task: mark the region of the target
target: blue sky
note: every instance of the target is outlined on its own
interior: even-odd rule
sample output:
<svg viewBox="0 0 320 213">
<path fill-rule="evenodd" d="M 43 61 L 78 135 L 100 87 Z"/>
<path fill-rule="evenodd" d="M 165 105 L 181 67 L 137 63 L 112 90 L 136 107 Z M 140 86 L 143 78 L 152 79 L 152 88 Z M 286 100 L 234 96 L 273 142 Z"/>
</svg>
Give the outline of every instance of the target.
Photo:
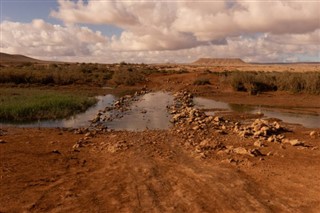
<svg viewBox="0 0 320 213">
<path fill-rule="evenodd" d="M 0 51 L 17 54 L 23 54 L 39 58 L 70 61 L 115 62 L 119 61 L 146 62 L 189 62 L 195 60 L 199 57 L 238 57 L 247 61 L 264 62 L 320 61 L 320 0 L 293 1 L 275 0 L 270 2 L 266 1 L 225 0 L 187 1 L 115 1 L 89 0 L 85 1 L 73 0 L 1 0 L 1 28 Z"/>
<path fill-rule="evenodd" d="M 1 21 L 6 20 L 10 21 L 27 23 L 32 21 L 34 19 L 42 19 L 49 23 L 54 24 L 63 24 L 63 21 L 57 19 L 50 16 L 50 11 L 58 9 L 58 5 L 57 1 L 53 0 L 1 0 Z M 111 25 L 93 25 L 87 24 L 82 26 L 87 26 L 93 30 L 97 31 L 101 31 L 104 35 L 109 36 L 116 35 L 120 35 L 123 30 L 119 28 Z"/>
</svg>

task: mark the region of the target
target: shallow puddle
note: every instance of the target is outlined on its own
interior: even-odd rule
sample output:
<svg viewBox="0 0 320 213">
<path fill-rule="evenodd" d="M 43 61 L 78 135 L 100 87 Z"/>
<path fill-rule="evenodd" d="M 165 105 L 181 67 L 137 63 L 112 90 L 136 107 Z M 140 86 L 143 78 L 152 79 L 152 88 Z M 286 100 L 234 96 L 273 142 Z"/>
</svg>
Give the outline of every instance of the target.
<svg viewBox="0 0 320 213">
<path fill-rule="evenodd" d="M 121 118 L 119 118 L 104 122 L 104 123 L 109 129 L 120 130 L 141 131 L 147 129 L 167 129 L 171 127 L 170 116 L 166 108 L 169 105 L 173 104 L 173 96 L 168 93 L 162 92 L 157 92 L 153 93 L 149 93 L 139 97 L 138 101 L 133 101 L 130 110 L 121 113 Z M 115 96 L 109 94 L 105 96 L 98 96 L 98 101 L 96 105 L 88 109 L 86 112 L 75 115 L 68 119 L 52 120 L 24 123 L 3 123 L 0 125 L 23 127 L 63 127 L 70 128 L 87 127 L 91 124 L 90 120 L 94 119 L 98 112 L 112 105 L 116 99 Z"/>
<path fill-rule="evenodd" d="M 112 129 L 119 130 L 124 130 L 139 131 L 147 129 L 167 129 L 171 127 L 170 116 L 168 112 L 166 107 L 173 104 L 173 96 L 168 93 L 162 92 L 156 92 L 154 93 L 149 93 L 144 95 L 137 101 L 132 103 L 131 109 L 124 114 L 122 118 L 111 121 L 105 123 L 107 127 Z"/>
<path fill-rule="evenodd" d="M 306 109 L 289 109 L 285 108 L 263 107 L 251 105 L 235 104 L 230 104 L 209 99 L 205 98 L 197 97 L 193 99 L 196 107 L 202 109 L 206 109 L 207 113 L 213 115 L 218 111 L 232 111 L 242 113 L 260 114 L 261 113 L 266 117 L 272 118 L 276 118 L 288 123 L 296 124 L 300 124 L 306 127 L 313 128 L 320 128 L 320 114 L 316 112 L 312 112 Z"/>
</svg>

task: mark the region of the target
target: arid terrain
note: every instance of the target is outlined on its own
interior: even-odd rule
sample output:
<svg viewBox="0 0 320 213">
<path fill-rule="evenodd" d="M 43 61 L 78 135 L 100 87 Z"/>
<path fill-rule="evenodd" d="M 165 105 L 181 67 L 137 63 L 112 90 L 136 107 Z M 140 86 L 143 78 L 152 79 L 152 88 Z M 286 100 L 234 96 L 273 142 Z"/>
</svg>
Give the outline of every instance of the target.
<svg viewBox="0 0 320 213">
<path fill-rule="evenodd" d="M 172 128 L 160 130 L 128 131 L 122 130 L 116 131 L 100 125 L 80 128 L 20 128 L 0 124 L 0 212 L 308 212 L 317 213 L 320 207 L 320 119 L 318 127 L 308 128 L 301 125 L 286 123 L 276 118 L 266 118 L 259 114 L 232 112 L 218 112 L 212 117 L 194 106 L 193 97 L 201 97 L 235 104 L 258 105 L 308 111 L 320 114 L 320 95 L 282 91 L 264 91 L 253 96 L 247 92 L 235 91 L 221 80 L 221 76 L 213 73 L 236 70 L 291 72 L 320 71 L 319 64 L 275 64 L 265 65 L 246 64 L 236 60 L 235 64 L 219 61 L 218 65 L 213 61 L 205 61 L 205 65 L 196 64 L 184 65 L 147 65 L 157 70 L 170 70 L 170 72 L 155 72 L 147 76 L 145 81 L 134 85 L 118 85 L 112 89 L 89 85 L 86 89 L 96 91 L 100 94 L 115 93 L 125 95 L 134 91 L 167 91 L 174 95 L 174 103 L 167 108 L 172 124 Z M 51 86 L 55 90 L 66 90 L 75 91 L 82 86 L 73 84 L 65 86 Z M 114 103 L 114 108 L 121 111 L 126 98 L 130 100 L 136 96 L 130 95 Z M 195 79 L 206 79 L 206 84 L 195 84 Z M 14 88 L 18 85 L 2 84 L 1 87 Z M 50 86 L 36 85 L 41 88 Z M 28 88 L 30 85 L 19 86 Z"/>
</svg>

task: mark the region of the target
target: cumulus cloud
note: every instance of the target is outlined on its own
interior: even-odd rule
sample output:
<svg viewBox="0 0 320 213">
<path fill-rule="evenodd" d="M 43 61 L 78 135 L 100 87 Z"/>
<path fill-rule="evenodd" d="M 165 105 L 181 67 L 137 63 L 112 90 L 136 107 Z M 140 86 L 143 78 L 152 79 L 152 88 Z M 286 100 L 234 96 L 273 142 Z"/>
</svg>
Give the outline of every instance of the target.
<svg viewBox="0 0 320 213">
<path fill-rule="evenodd" d="M 138 1 L 104 1 L 90 0 L 86 3 L 80 0 L 75 2 L 64 0 L 59 0 L 60 7 L 58 11 L 53 11 L 51 15 L 62 20 L 67 23 L 113 24 L 125 30 L 119 38 L 114 38 L 116 48 L 120 49 L 124 48 L 128 50 L 170 50 L 190 48 L 202 45 L 218 44 L 233 36 L 248 35 L 256 33 L 287 34 L 302 34 L 312 32 L 320 28 L 320 18 L 319 14 L 320 8 L 320 3 L 316 1 L 309 1 L 303 2 L 279 0 L 269 1 L 242 1 L 240 0 L 210 1 Z"/>
<path fill-rule="evenodd" d="M 48 59 L 54 56 L 56 60 L 69 61 L 84 61 L 112 63 L 121 61 L 136 62 L 188 62 L 193 61 L 200 57 L 238 57 L 250 61 L 262 62 L 273 61 L 286 61 L 293 58 L 316 58 L 320 61 L 320 2 L 311 0 L 302 2 L 296 1 L 275 0 L 269 1 L 243 1 L 239 0 L 211 1 L 130 1 L 78 0 L 74 1 L 66 0 L 58 0 L 59 8 L 50 15 L 63 21 L 65 25 L 54 25 L 38 19 L 28 23 L 23 23 L 4 21 L 0 24 L 2 34 L 0 51 L 11 53 L 18 53 Z M 124 30 L 119 34 L 108 37 L 98 31 L 94 31 L 86 27 L 79 27 L 78 24 L 106 24 L 116 26 Z"/>
<path fill-rule="evenodd" d="M 80 27 L 73 25 L 68 26 L 54 25 L 47 23 L 43 20 L 39 19 L 35 19 L 30 23 L 24 23 L 4 21 L 0 24 L 1 34 L 1 38 L 0 43 L 1 47 L 0 51 L 11 53 L 21 53 L 33 56 L 53 56 L 57 55 L 64 56 L 68 56 L 87 55 L 91 54 L 99 45 L 108 43 L 108 38 L 103 36 L 100 32 L 94 32 L 86 27 Z"/>
</svg>

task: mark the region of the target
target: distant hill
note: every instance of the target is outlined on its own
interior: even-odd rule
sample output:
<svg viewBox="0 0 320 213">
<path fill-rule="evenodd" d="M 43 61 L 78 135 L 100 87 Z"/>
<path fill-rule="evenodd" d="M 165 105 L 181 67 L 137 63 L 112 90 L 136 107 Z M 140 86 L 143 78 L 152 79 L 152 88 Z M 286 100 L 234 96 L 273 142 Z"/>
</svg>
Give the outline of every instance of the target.
<svg viewBox="0 0 320 213">
<path fill-rule="evenodd" d="M 3 63 L 18 63 L 33 62 L 31 63 L 40 62 L 44 62 L 40 60 L 39 60 L 29 57 L 22 55 L 14 55 L 0 52 L 0 64 Z"/>
<path fill-rule="evenodd" d="M 201 58 L 191 64 L 200 65 L 206 65 L 223 66 L 237 66 L 250 65 L 248 64 L 239 58 Z"/>
</svg>

